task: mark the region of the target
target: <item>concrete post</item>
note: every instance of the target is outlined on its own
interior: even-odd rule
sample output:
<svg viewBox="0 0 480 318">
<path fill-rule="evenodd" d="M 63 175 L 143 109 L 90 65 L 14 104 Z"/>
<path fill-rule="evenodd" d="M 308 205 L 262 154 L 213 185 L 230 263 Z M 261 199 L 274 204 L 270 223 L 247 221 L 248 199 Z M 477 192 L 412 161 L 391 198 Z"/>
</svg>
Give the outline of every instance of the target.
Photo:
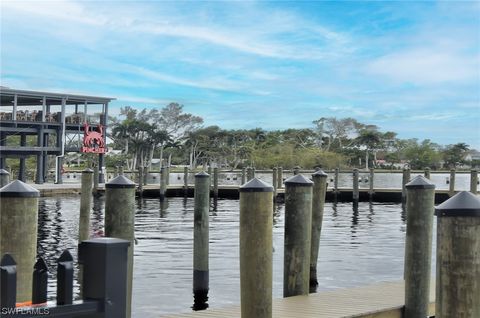
<svg viewBox="0 0 480 318">
<path fill-rule="evenodd" d="M 1 188 L 6 185 L 10 182 L 10 174 L 7 170 L 3 169 L 0 169 L 0 188 Z"/>
<path fill-rule="evenodd" d="M 369 182 L 369 195 L 370 199 L 371 199 L 374 193 L 374 180 L 375 172 L 374 168 L 372 168 L 370 169 Z"/>
<path fill-rule="evenodd" d="M 321 231 L 323 219 L 324 208 L 327 184 L 327 174 L 321 170 L 317 170 L 312 176 L 314 184 L 313 186 L 312 201 L 312 218 L 311 241 L 310 266 L 310 278 L 309 283 L 311 287 L 318 286 L 317 273 L 317 264 L 320 242 Z"/>
<path fill-rule="evenodd" d="M 471 171 L 470 186 L 470 192 L 474 194 L 477 194 L 478 176 L 478 172 L 476 169 L 472 169 Z"/>
<path fill-rule="evenodd" d="M 17 264 L 17 303 L 24 303 L 32 300 L 32 271 L 36 260 L 37 250 L 38 197 L 39 197 L 39 191 L 28 185 L 18 180 L 16 180 L 0 189 L 0 256 L 8 253 L 12 256 Z"/>
<path fill-rule="evenodd" d="M 402 203 L 405 203 L 406 201 L 407 194 L 406 185 L 410 180 L 411 176 L 410 171 L 410 169 L 404 168 L 402 172 Z"/>
<path fill-rule="evenodd" d="M 455 169 L 451 169 L 450 172 L 449 189 L 449 196 L 451 197 L 455 195 L 455 185 L 456 171 Z"/>
<path fill-rule="evenodd" d="M 431 169 L 428 167 L 426 167 L 424 173 L 425 178 L 430 179 L 430 175 Z"/>
<path fill-rule="evenodd" d="M 240 188 L 240 265 L 241 287 L 241 318 L 272 318 L 272 280 L 273 258 L 272 254 L 273 202 L 273 187 L 257 178 L 256 177 Z"/>
<path fill-rule="evenodd" d="M 282 167 L 278 167 L 278 176 L 277 180 L 278 184 L 277 183 L 277 188 L 280 189 L 283 187 L 283 169 Z"/>
<path fill-rule="evenodd" d="M 466 191 L 462 191 L 440 205 L 434 210 L 437 217 L 437 247 L 436 280 L 436 308 L 435 317 L 440 318 L 460 317 L 465 318 L 480 318 L 480 197 Z"/>
<path fill-rule="evenodd" d="M 127 317 L 131 316 L 132 285 L 133 275 L 133 260 L 134 238 L 135 210 L 135 183 L 123 176 L 118 176 L 105 185 L 105 236 L 123 239 L 129 241 L 130 245 L 128 249 L 127 282 Z"/>
<path fill-rule="evenodd" d="M 194 235 L 193 268 L 193 282 L 194 304 L 194 309 L 198 310 L 207 308 L 209 284 L 209 216 L 210 194 L 210 176 L 204 172 L 200 172 L 195 175 L 194 202 Z"/>
<path fill-rule="evenodd" d="M 164 167 L 161 168 L 160 177 L 160 201 L 164 201 L 166 194 L 167 184 L 166 179 L 167 177 L 166 168 Z"/>
<path fill-rule="evenodd" d="M 290 178 L 285 181 L 285 228 L 284 251 L 284 277 L 283 296 L 288 297 L 298 295 L 308 295 L 309 291 L 309 275 L 311 244 L 312 201 L 312 192 L 313 182 L 300 174 Z"/>
<path fill-rule="evenodd" d="M 81 183 L 81 195 L 80 208 L 79 231 L 79 243 L 85 240 L 89 239 L 90 225 L 91 199 L 92 188 L 93 174 L 93 170 L 89 169 L 82 170 Z"/>
<path fill-rule="evenodd" d="M 359 200 L 359 173 L 358 169 L 353 169 L 353 179 L 352 196 L 353 202 L 358 202 Z"/>
<path fill-rule="evenodd" d="M 428 317 L 428 311 L 430 287 L 430 275 L 432 244 L 432 234 L 434 207 L 435 185 L 426 178 L 418 176 L 406 185 L 407 193 L 406 211 L 407 215 L 407 221 L 405 249 L 405 266 L 404 270 L 405 282 L 405 317 L 420 318 Z"/>
<path fill-rule="evenodd" d="M 213 170 L 213 194 L 215 199 L 219 198 L 218 197 L 218 176 L 219 172 L 218 171 L 218 167 L 215 167 Z"/>
</svg>

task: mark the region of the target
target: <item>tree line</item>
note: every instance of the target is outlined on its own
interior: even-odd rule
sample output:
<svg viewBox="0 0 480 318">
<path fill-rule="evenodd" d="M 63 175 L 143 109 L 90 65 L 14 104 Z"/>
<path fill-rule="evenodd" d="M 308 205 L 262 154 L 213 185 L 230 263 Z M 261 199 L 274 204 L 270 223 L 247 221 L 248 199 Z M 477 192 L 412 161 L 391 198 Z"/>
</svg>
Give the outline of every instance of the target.
<svg viewBox="0 0 480 318">
<path fill-rule="evenodd" d="M 164 165 L 187 165 L 193 167 L 210 165 L 232 169 L 251 166 L 261 169 L 271 168 L 275 166 L 292 167 L 298 165 L 307 170 L 318 166 L 328 170 L 336 167 L 383 168 L 400 168 L 406 164 L 412 169 L 421 169 L 428 167 L 435 169 L 456 167 L 467 164 L 479 164 L 466 162 L 464 158 L 470 149 L 466 143 L 444 146 L 434 143 L 429 140 L 407 139 L 400 139 L 394 131 L 381 132 L 378 126 L 362 123 L 353 118 L 323 117 L 313 121 L 311 127 L 304 128 L 267 131 L 261 128 L 235 130 L 222 128 L 218 126 L 203 126 L 203 118 L 185 112 L 182 105 L 174 102 L 160 109 L 146 109 L 138 110 L 128 106 L 122 108 L 118 118 L 110 118 L 108 137 L 114 142 L 108 147 L 121 150 L 121 154 L 107 156 L 107 166 L 125 165 L 129 169 L 136 169 L 140 167 L 151 167 L 153 160 L 159 158 Z"/>
</svg>

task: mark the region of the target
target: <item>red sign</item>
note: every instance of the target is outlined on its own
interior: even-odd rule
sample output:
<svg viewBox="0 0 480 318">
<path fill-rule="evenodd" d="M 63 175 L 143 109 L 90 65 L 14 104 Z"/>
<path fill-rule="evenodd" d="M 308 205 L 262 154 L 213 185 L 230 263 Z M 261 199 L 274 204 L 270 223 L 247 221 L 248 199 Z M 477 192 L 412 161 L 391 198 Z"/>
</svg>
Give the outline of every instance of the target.
<svg viewBox="0 0 480 318">
<path fill-rule="evenodd" d="M 106 149 L 104 139 L 104 127 L 100 123 L 97 127 L 97 131 L 91 130 L 89 124 L 84 122 L 84 132 L 83 145 L 80 152 L 87 153 L 105 153 Z"/>
</svg>

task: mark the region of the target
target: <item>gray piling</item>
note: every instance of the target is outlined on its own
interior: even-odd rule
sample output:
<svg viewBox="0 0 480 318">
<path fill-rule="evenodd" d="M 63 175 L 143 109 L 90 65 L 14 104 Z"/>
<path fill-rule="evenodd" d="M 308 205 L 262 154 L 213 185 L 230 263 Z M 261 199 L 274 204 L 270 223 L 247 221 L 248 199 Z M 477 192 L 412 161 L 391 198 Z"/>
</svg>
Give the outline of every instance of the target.
<svg viewBox="0 0 480 318">
<path fill-rule="evenodd" d="M 450 171 L 449 186 L 449 196 L 451 197 L 455 195 L 455 187 L 456 171 L 455 169 L 451 169 Z"/>
<path fill-rule="evenodd" d="M 293 169 L 293 175 L 298 175 L 300 172 L 300 168 L 302 167 L 298 166 L 295 166 Z"/>
<path fill-rule="evenodd" d="M 160 201 L 162 201 L 165 199 L 167 187 L 167 183 L 166 181 L 167 177 L 166 168 L 164 167 L 161 168 L 160 177 Z"/>
<path fill-rule="evenodd" d="M 143 182 L 144 176 L 143 167 L 139 166 L 138 169 L 138 190 L 141 197 L 143 194 L 143 190 L 144 180 Z"/>
<path fill-rule="evenodd" d="M 374 192 L 374 180 L 375 172 L 374 168 L 372 168 L 370 169 L 369 182 L 369 195 L 370 199 L 372 199 Z"/>
<path fill-rule="evenodd" d="M 118 176 L 105 185 L 105 236 L 118 238 L 127 240 L 131 243 L 128 249 L 127 286 L 127 317 L 131 316 L 132 287 L 133 273 L 133 260 L 134 238 L 135 212 L 135 183 L 123 176 Z"/>
<path fill-rule="evenodd" d="M 273 206 L 273 187 L 266 183 L 256 178 L 254 178 L 240 188 L 240 265 L 241 287 L 241 318 L 272 318 L 272 272 L 273 268 L 272 241 L 273 216 L 272 212 Z"/>
<path fill-rule="evenodd" d="M 99 168 L 98 164 L 94 166 L 93 183 L 94 181 L 93 189 L 92 193 L 95 195 L 98 195 L 99 183 Z"/>
<path fill-rule="evenodd" d="M 428 312 L 430 288 L 430 276 L 432 245 L 432 234 L 434 207 L 435 185 L 426 178 L 419 175 L 406 185 L 407 193 L 406 211 L 407 215 L 404 274 L 405 278 L 405 317 L 414 318 L 424 318 L 428 316 Z"/>
<path fill-rule="evenodd" d="M 424 174 L 425 178 L 429 179 L 431 178 L 430 173 L 431 173 L 431 169 L 428 167 L 426 167 L 424 171 Z"/>
<path fill-rule="evenodd" d="M 309 291 L 311 240 L 312 202 L 312 194 L 313 182 L 300 174 L 290 178 L 285 181 L 285 217 L 284 262 L 283 296 L 287 297 L 299 295 L 308 295 Z"/>
<path fill-rule="evenodd" d="M 248 167 L 247 170 L 247 182 L 251 180 L 252 178 L 253 180 L 253 174 L 252 167 Z"/>
<path fill-rule="evenodd" d="M 406 202 L 407 194 L 406 185 L 409 181 L 410 182 L 411 175 L 410 173 L 410 169 L 404 168 L 402 172 L 402 203 L 404 203 Z"/>
<path fill-rule="evenodd" d="M 3 169 L 0 169 L 0 188 L 1 188 L 6 185 L 10 182 L 10 174 L 7 170 Z"/>
<path fill-rule="evenodd" d="M 122 166 L 120 166 L 119 173 L 119 175 L 124 175 L 124 167 Z"/>
<path fill-rule="evenodd" d="M 317 264 L 320 242 L 321 231 L 323 219 L 324 208 L 327 184 L 327 174 L 321 170 L 317 170 L 312 176 L 314 184 L 313 186 L 312 201 L 312 218 L 311 241 L 310 266 L 310 278 L 309 282 L 311 288 L 318 285 L 317 274 Z"/>
<path fill-rule="evenodd" d="M 184 167 L 184 177 L 183 175 L 184 181 L 184 195 L 187 196 L 188 194 L 188 179 L 189 171 L 188 167 Z"/>
<path fill-rule="evenodd" d="M 244 167 L 242 167 L 242 172 L 241 181 L 241 185 L 245 184 L 247 176 L 246 175 L 246 168 Z"/>
<path fill-rule="evenodd" d="M 339 182 L 339 168 L 335 168 L 334 177 L 334 194 L 337 195 L 339 191 L 338 188 L 339 190 L 338 184 L 339 186 L 338 180 Z"/>
<path fill-rule="evenodd" d="M 215 167 L 213 170 L 213 195 L 216 200 L 218 197 L 218 179 L 219 171 L 218 167 Z"/>
<path fill-rule="evenodd" d="M 32 271 L 36 260 L 37 250 L 38 196 L 40 191 L 18 180 L 15 180 L 2 188 L 0 191 L 0 256 L 8 253 L 12 256 L 17 264 L 17 303 L 28 302 L 32 300 Z"/>
<path fill-rule="evenodd" d="M 93 169 L 86 169 L 82 171 L 81 180 L 81 197 L 80 206 L 79 229 L 79 243 L 85 240 L 89 239 L 90 224 L 91 202 L 92 198 L 91 197 L 92 189 L 93 173 Z"/>
<path fill-rule="evenodd" d="M 204 172 L 195 174 L 194 200 L 194 229 L 193 274 L 194 309 L 198 310 L 207 308 L 209 284 L 209 216 L 210 194 L 210 175 Z"/>
<path fill-rule="evenodd" d="M 465 318 L 480 318 L 480 197 L 466 191 L 462 191 L 440 205 L 434 210 L 437 218 L 436 296 L 435 317 L 440 318 L 460 317 Z"/>
<path fill-rule="evenodd" d="M 358 169 L 353 169 L 353 179 L 352 196 L 353 202 L 358 202 L 359 200 L 359 173 Z"/>
<path fill-rule="evenodd" d="M 277 193 L 278 181 L 277 183 L 278 172 L 276 167 L 275 166 L 272 170 L 272 176 L 273 194 L 273 200 L 275 201 Z"/>
<path fill-rule="evenodd" d="M 170 168 L 171 170 L 170 166 L 165 167 L 166 171 L 165 169 L 166 173 L 166 185 L 169 185 L 170 183 L 169 184 L 170 180 Z"/>
<path fill-rule="evenodd" d="M 472 169 L 471 171 L 470 186 L 470 192 L 474 194 L 477 194 L 478 176 L 478 172 L 476 169 Z"/>
<path fill-rule="evenodd" d="M 283 169 L 282 167 L 278 167 L 278 176 L 277 180 L 278 184 L 277 183 L 277 188 L 280 189 L 283 187 Z"/>
</svg>

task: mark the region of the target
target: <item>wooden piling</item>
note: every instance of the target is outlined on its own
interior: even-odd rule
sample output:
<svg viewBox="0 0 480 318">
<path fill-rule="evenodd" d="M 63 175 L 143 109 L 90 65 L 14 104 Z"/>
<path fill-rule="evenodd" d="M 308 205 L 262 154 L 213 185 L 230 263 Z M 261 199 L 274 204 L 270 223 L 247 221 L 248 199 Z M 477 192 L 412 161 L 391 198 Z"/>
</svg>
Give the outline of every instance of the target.
<svg viewBox="0 0 480 318">
<path fill-rule="evenodd" d="M 353 181 L 352 192 L 352 196 L 353 202 L 358 202 L 359 200 L 359 173 L 358 169 L 353 169 Z"/>
<path fill-rule="evenodd" d="M 215 167 L 213 170 L 213 195 L 216 200 L 218 197 L 218 177 L 219 171 L 218 167 Z"/>
<path fill-rule="evenodd" d="M 311 239 L 310 268 L 310 276 L 309 283 L 310 287 L 318 286 L 317 273 L 317 264 L 320 242 L 321 231 L 322 225 L 327 183 L 327 179 L 328 175 L 322 170 L 317 170 L 312 176 L 314 184 L 313 186 L 312 201 L 312 216 Z"/>
<path fill-rule="evenodd" d="M 338 191 L 339 173 L 339 168 L 335 168 L 334 175 L 334 193 L 335 195 L 338 194 L 339 190 Z"/>
<path fill-rule="evenodd" d="M 138 189 L 140 196 L 143 194 L 143 186 L 144 184 L 143 179 L 144 175 L 143 171 L 143 167 L 139 166 L 138 169 Z"/>
<path fill-rule="evenodd" d="M 275 166 L 272 170 L 272 176 L 273 194 L 273 200 L 275 201 L 277 193 L 277 187 L 278 181 L 277 183 L 278 172 L 276 167 Z"/>
<path fill-rule="evenodd" d="M 474 194 L 477 194 L 478 176 L 478 172 L 476 169 L 472 169 L 471 171 L 470 186 L 470 192 Z"/>
<path fill-rule="evenodd" d="M 369 195 L 370 199 L 372 199 L 374 192 L 374 180 L 375 172 L 374 168 L 370 168 L 369 183 Z"/>
<path fill-rule="evenodd" d="M 451 169 L 450 171 L 449 186 L 449 196 L 451 197 L 455 195 L 455 187 L 456 171 L 455 169 Z"/>
<path fill-rule="evenodd" d="M 98 194 L 99 184 L 99 168 L 98 163 L 96 166 L 95 164 L 93 171 L 94 169 L 93 180 L 94 183 L 93 188 L 93 192 L 92 190 L 93 195 L 97 196 L 99 193 Z"/>
<path fill-rule="evenodd" d="M 194 224 L 193 269 L 193 279 L 194 309 L 197 310 L 207 308 L 209 284 L 209 216 L 210 194 L 210 175 L 204 172 L 200 172 L 195 175 L 194 200 Z"/>
<path fill-rule="evenodd" d="M 241 183 L 241 185 L 242 185 L 246 183 L 246 177 L 247 179 L 246 172 L 246 168 L 244 167 L 242 167 Z"/>
<path fill-rule="evenodd" d="M 79 243 L 85 240 L 89 239 L 90 225 L 91 201 L 92 201 L 91 192 L 92 194 L 93 169 L 86 169 L 82 171 L 81 180 L 81 196 L 80 205 L 79 228 L 79 234 L 78 241 Z"/>
<path fill-rule="evenodd" d="M 0 169 L 0 188 L 1 188 L 6 185 L 10 182 L 10 174 L 7 170 L 3 169 Z"/>
<path fill-rule="evenodd" d="M 424 174 L 425 178 L 429 179 L 431 178 L 430 173 L 431 173 L 431 169 L 428 167 L 426 167 L 424 171 Z"/>
<path fill-rule="evenodd" d="M 278 167 L 278 176 L 277 180 L 278 184 L 277 183 L 277 188 L 280 189 L 283 187 L 283 169 L 282 167 Z"/>
<path fill-rule="evenodd" d="M 252 167 L 248 167 L 247 170 L 247 182 L 251 180 L 252 178 L 253 180 L 253 174 Z"/>
<path fill-rule="evenodd" d="M 407 194 L 406 185 L 410 180 L 411 176 L 410 171 L 410 169 L 404 168 L 402 172 L 402 203 L 405 203 L 406 201 Z"/>
<path fill-rule="evenodd" d="M 131 316 L 132 287 L 133 273 L 133 260 L 134 238 L 135 212 L 135 183 L 123 176 L 118 176 L 105 185 L 105 236 L 123 239 L 129 241 L 130 245 L 128 249 L 127 280 L 127 317 Z"/>
<path fill-rule="evenodd" d="M 184 195 L 187 196 L 188 194 L 188 181 L 189 169 L 188 167 L 184 167 L 184 177 L 183 175 L 184 181 Z"/>
<path fill-rule="evenodd" d="M 440 205 L 434 210 L 437 218 L 436 296 L 435 317 L 440 318 L 460 317 L 465 318 L 480 318 L 480 198 L 473 194 L 466 191 L 462 191 Z"/>
<path fill-rule="evenodd" d="M 248 318 L 252 317 L 259 318 L 272 318 L 272 277 L 273 257 L 272 253 L 273 203 L 273 187 L 257 178 L 256 177 L 240 188 L 240 265 L 241 287 L 241 318 Z"/>
<path fill-rule="evenodd" d="M 28 302 L 32 300 L 32 271 L 36 260 L 37 248 L 38 199 L 39 195 L 39 191 L 17 179 L 0 189 L 0 256 L 9 253 L 17 263 L 17 303 Z"/>
<path fill-rule="evenodd" d="M 162 167 L 161 169 L 160 176 L 160 201 L 164 201 L 165 199 L 167 187 L 167 183 L 166 180 L 167 178 L 166 167 Z"/>
<path fill-rule="evenodd" d="M 312 204 L 312 194 L 313 182 L 300 174 L 290 178 L 285 181 L 285 218 L 284 261 L 284 275 L 283 296 L 287 297 L 299 295 L 308 295 L 309 291 L 311 240 Z"/>
<path fill-rule="evenodd" d="M 293 169 L 293 175 L 298 175 L 300 171 L 301 166 L 300 168 L 300 166 L 295 166 Z"/>
<path fill-rule="evenodd" d="M 406 211 L 407 215 L 407 225 L 406 232 L 404 274 L 405 278 L 405 317 L 420 318 L 424 318 L 428 316 L 430 281 L 431 255 L 432 249 L 432 234 L 434 207 L 435 185 L 426 178 L 418 176 L 406 185 L 407 193 Z"/>
</svg>

